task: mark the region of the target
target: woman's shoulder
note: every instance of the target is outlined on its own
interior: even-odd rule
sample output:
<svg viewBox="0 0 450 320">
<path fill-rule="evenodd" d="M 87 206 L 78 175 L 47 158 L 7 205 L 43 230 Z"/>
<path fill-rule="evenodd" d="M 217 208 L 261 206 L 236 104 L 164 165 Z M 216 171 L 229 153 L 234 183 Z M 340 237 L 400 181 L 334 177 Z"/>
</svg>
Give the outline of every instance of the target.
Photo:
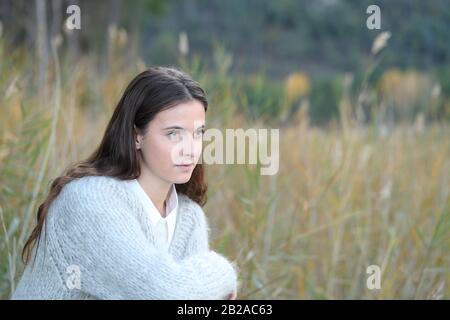
<svg viewBox="0 0 450 320">
<path fill-rule="evenodd" d="M 185 212 L 190 212 L 191 215 L 195 220 L 197 224 L 206 224 L 207 222 L 207 218 L 205 212 L 201 206 L 196 202 L 183 193 L 178 193 L 178 200 L 181 211 L 182 210 Z"/>
<path fill-rule="evenodd" d="M 117 178 L 109 176 L 85 176 L 80 178 L 76 178 L 67 183 L 63 188 L 66 192 L 85 193 L 89 193 L 89 192 L 98 190 L 103 191 L 113 191 L 119 188 L 120 180 Z"/>
<path fill-rule="evenodd" d="M 189 197 L 183 193 L 177 193 L 178 201 L 180 206 L 186 207 L 197 211 L 203 211 L 202 207 L 196 202 Z"/>
<path fill-rule="evenodd" d="M 103 202 L 99 200 L 105 199 L 110 202 L 114 201 L 127 200 L 123 195 L 123 190 L 119 179 L 114 177 L 106 176 L 85 176 L 80 178 L 76 178 L 72 180 L 65 185 L 63 187 L 58 198 L 63 199 L 64 202 L 80 202 L 85 203 L 99 204 Z"/>
<path fill-rule="evenodd" d="M 77 221 L 87 219 L 91 221 L 102 221 L 106 219 L 110 219 L 117 218 L 121 220 L 129 218 L 123 214 L 131 215 L 133 207 L 125 193 L 119 179 L 107 176 L 87 176 L 78 178 L 72 180 L 63 186 L 60 193 L 51 205 L 49 215 L 53 216 L 52 212 L 58 212 L 55 217 L 59 222 L 64 221 Z"/>
</svg>

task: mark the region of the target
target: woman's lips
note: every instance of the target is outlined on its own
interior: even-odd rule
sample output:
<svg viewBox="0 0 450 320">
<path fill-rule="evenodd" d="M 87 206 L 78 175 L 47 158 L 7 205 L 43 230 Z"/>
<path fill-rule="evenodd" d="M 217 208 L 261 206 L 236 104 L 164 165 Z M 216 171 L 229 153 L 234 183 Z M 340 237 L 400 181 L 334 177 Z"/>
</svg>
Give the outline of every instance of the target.
<svg viewBox="0 0 450 320">
<path fill-rule="evenodd" d="M 194 165 L 195 164 L 190 163 L 192 164 L 186 164 L 176 165 L 176 167 L 178 167 L 182 169 L 188 170 L 192 168 Z"/>
</svg>

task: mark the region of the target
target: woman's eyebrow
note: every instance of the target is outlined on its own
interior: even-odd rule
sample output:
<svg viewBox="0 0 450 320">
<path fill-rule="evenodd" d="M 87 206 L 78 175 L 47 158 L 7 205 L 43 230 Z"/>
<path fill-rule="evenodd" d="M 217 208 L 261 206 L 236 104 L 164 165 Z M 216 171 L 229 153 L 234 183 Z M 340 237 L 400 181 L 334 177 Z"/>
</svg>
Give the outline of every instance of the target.
<svg viewBox="0 0 450 320">
<path fill-rule="evenodd" d="M 163 129 L 164 130 L 175 129 L 179 129 L 183 130 L 186 129 L 180 126 L 170 126 Z"/>
<path fill-rule="evenodd" d="M 180 126 L 170 126 L 163 129 L 164 130 L 176 129 L 185 130 L 185 128 Z M 204 129 L 205 127 L 205 125 L 201 125 L 201 126 L 196 129 L 196 130 L 200 129 Z"/>
</svg>

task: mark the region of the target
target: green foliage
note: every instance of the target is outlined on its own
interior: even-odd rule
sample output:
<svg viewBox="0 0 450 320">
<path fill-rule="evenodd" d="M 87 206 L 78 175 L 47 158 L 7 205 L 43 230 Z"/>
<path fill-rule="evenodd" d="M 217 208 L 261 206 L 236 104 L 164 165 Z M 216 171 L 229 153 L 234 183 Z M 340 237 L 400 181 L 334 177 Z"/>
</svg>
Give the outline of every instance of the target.
<svg viewBox="0 0 450 320">
<path fill-rule="evenodd" d="M 339 104 L 342 94 L 342 85 L 338 78 L 332 77 L 322 77 L 317 79 L 313 79 L 311 93 L 310 97 L 311 101 L 310 114 L 312 121 L 317 124 L 323 124 L 329 122 L 333 117 L 337 117 L 339 113 Z"/>
<path fill-rule="evenodd" d="M 251 119 L 268 118 L 276 118 L 280 115 L 281 107 L 284 98 L 283 91 L 283 85 L 279 82 L 270 80 L 262 74 L 258 74 L 258 75 L 240 78 L 238 87 L 239 97 L 239 104 L 243 109 L 244 113 Z"/>
<path fill-rule="evenodd" d="M 154 64 L 165 65 L 171 65 L 177 59 L 178 53 L 178 39 L 177 35 L 176 35 L 171 32 L 167 31 L 162 33 L 158 35 L 152 46 L 149 50 L 149 55 Z"/>
<path fill-rule="evenodd" d="M 447 65 L 440 67 L 437 72 L 437 77 L 441 88 L 441 92 L 444 97 L 448 99 L 450 99 L 450 64 L 447 64 Z"/>
</svg>

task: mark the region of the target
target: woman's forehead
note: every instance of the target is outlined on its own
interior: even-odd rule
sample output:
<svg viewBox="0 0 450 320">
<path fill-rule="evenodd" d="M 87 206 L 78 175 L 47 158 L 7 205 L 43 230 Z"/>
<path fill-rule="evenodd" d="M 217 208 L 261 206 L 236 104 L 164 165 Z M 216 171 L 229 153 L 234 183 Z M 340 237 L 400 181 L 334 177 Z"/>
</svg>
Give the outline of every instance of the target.
<svg viewBox="0 0 450 320">
<path fill-rule="evenodd" d="M 205 111 L 202 103 L 196 100 L 191 100 L 193 101 L 183 102 L 162 111 L 157 114 L 154 119 L 156 125 L 164 127 L 173 126 L 179 126 L 185 128 L 189 128 L 198 127 L 205 124 Z"/>
</svg>

